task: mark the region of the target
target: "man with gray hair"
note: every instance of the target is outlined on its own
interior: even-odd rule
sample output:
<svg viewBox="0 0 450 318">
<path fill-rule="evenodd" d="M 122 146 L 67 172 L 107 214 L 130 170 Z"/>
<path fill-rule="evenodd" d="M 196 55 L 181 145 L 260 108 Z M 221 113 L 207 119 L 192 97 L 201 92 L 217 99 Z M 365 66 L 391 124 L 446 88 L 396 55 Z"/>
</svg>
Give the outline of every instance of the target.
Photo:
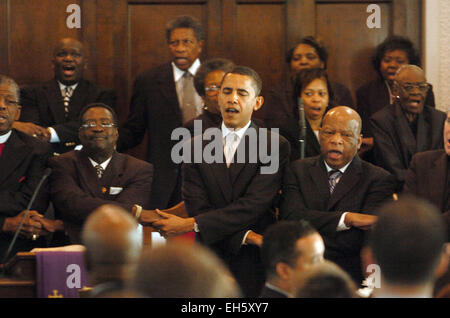
<svg viewBox="0 0 450 318">
<path fill-rule="evenodd" d="M 388 105 L 373 115 L 370 119 L 371 129 L 374 139 L 375 164 L 384 168 L 396 176 L 398 183 L 398 190 L 400 190 L 404 182 L 406 173 L 413 155 L 418 152 L 442 148 L 442 131 L 446 115 L 441 111 L 424 104 L 429 87 L 422 69 L 414 65 L 404 65 L 396 73 L 393 92 L 395 97 L 394 105 Z"/>
<path fill-rule="evenodd" d="M 154 165 L 155 173 L 152 188 L 151 209 L 165 209 L 181 202 L 181 184 L 180 165 L 173 162 L 171 155 L 172 148 L 177 142 L 170 137 L 173 131 L 201 113 L 202 101 L 194 89 L 193 77 L 200 66 L 199 57 L 202 51 L 204 40 L 204 31 L 199 21 L 189 16 L 181 16 L 169 22 L 166 28 L 166 38 L 170 55 L 172 60 L 142 73 L 136 79 L 131 100 L 130 113 L 127 121 L 120 129 L 120 137 L 118 141 L 118 150 L 123 151 L 140 144 L 146 132 L 148 136 L 147 141 L 146 160 Z"/>
<path fill-rule="evenodd" d="M 89 283 L 95 287 L 89 293 L 89 297 L 105 297 L 108 293 L 117 292 L 123 290 L 125 283 L 134 275 L 134 271 L 138 263 L 142 248 L 142 234 L 135 219 L 122 207 L 115 205 L 106 204 L 98 208 L 89 216 L 84 225 L 82 232 L 82 241 L 86 248 L 86 263 L 89 274 Z"/>
<path fill-rule="evenodd" d="M 34 247 L 46 245 L 43 236 L 62 228 L 62 222 L 44 219 L 44 215 L 49 203 L 48 183 L 44 182 L 29 212 L 25 210 L 44 173 L 47 159 L 50 155 L 51 150 L 49 145 L 14 129 L 13 124 L 20 116 L 21 109 L 19 97 L 19 89 L 15 81 L 5 75 L 0 75 L 0 201 L 0 257 L 6 261 L 6 253 L 15 233 L 18 229 L 25 214 L 27 214 L 16 242 L 8 256 L 12 256 L 19 251 L 27 251 Z"/>
</svg>

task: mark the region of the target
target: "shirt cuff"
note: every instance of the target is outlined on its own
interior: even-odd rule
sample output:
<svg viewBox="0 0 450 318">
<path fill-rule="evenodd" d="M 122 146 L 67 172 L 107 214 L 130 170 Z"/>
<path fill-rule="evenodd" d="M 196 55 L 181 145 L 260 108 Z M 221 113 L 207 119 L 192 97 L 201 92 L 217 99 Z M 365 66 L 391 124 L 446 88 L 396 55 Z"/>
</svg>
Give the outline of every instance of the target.
<svg viewBox="0 0 450 318">
<path fill-rule="evenodd" d="M 348 212 L 345 212 L 342 214 L 337 227 L 336 230 L 336 231 L 340 231 L 349 230 L 351 227 L 346 226 L 344 221 L 345 219 L 345 217 Z"/>
<path fill-rule="evenodd" d="M 243 245 L 248 245 L 244 242 L 246 242 L 246 239 L 248 235 L 251 230 L 248 230 L 245 234 L 241 243 L 241 247 Z"/>
<path fill-rule="evenodd" d="M 59 137 L 55 130 L 53 129 L 55 128 L 49 127 L 48 128 L 51 134 L 50 141 L 50 143 L 59 143 L 60 141 Z"/>
</svg>

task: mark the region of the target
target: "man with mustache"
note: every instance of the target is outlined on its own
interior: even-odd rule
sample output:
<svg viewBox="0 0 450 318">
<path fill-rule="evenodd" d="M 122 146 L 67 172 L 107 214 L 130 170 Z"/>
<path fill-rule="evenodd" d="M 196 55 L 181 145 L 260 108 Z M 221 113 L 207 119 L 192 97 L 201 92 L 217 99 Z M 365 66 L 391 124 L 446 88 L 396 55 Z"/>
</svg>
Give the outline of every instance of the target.
<svg viewBox="0 0 450 318">
<path fill-rule="evenodd" d="M 415 153 L 430 150 L 443 148 L 442 132 L 446 116 L 444 112 L 425 105 L 426 96 L 429 89 L 423 70 L 419 67 L 414 65 L 403 65 L 396 73 L 393 92 L 396 100 L 393 105 L 388 105 L 376 113 L 370 118 L 371 129 L 374 139 L 374 147 L 375 163 L 395 175 L 398 182 L 397 191 L 401 190 L 412 157 Z"/>
<path fill-rule="evenodd" d="M 371 228 L 378 218 L 374 214 L 377 207 L 385 201 L 391 199 L 394 191 L 395 183 L 393 176 L 383 169 L 361 160 L 357 154 L 362 142 L 361 127 L 361 119 L 357 112 L 347 106 L 338 106 L 329 111 L 324 117 L 319 136 L 321 155 L 292 162 L 285 174 L 280 211 L 280 219 L 291 220 L 298 220 L 303 219 L 310 222 L 312 226 L 318 230 L 325 242 L 325 258 L 335 262 L 350 274 L 356 283 L 361 283 L 363 278 L 359 253 L 363 242 L 365 231 Z"/>
<path fill-rule="evenodd" d="M 113 204 L 118 205 L 130 212 L 135 204 L 148 208 L 153 174 L 153 168 L 151 164 L 128 155 L 119 153 L 115 150 L 118 137 L 117 118 L 113 109 L 105 104 L 95 103 L 86 106 L 80 113 L 79 138 L 83 147 L 80 151 L 73 150 L 64 154 L 51 158 L 49 164 L 53 170 L 50 180 L 51 197 L 55 207 L 55 216 L 64 220 L 65 229 L 70 239 L 70 243 L 80 243 L 80 231 L 85 220 L 92 211 L 105 204 Z"/>
<path fill-rule="evenodd" d="M 78 121 L 79 113 L 83 106 L 96 102 L 104 103 L 115 108 L 116 96 L 114 91 L 105 89 L 83 78 L 84 72 L 87 67 L 87 61 L 86 50 L 81 42 L 72 38 L 62 38 L 56 45 L 53 52 L 52 63 L 54 74 L 54 79 L 43 83 L 24 87 L 21 91 L 22 109 L 20 121 L 15 122 L 14 128 L 32 136 L 52 144 L 54 152 L 63 153 L 72 149 L 79 143 L 78 134 Z"/>
<path fill-rule="evenodd" d="M 17 230 L 26 211 L 27 206 L 44 173 L 47 159 L 52 152 L 49 145 L 12 128 L 14 122 L 20 115 L 19 86 L 10 78 L 0 74 L 0 261 L 3 259 L 16 231 Z M 11 257 L 20 251 L 28 251 L 34 247 L 45 247 L 45 240 L 44 235 L 54 232 L 56 228 L 60 228 L 62 223 L 43 218 L 49 203 L 48 183 L 45 181 L 42 185 L 20 231 L 16 242 L 8 257 Z"/>
<path fill-rule="evenodd" d="M 141 144 L 146 131 L 148 136 L 146 160 L 154 165 L 155 171 L 151 202 L 152 208 L 164 209 L 178 204 L 181 200 L 181 188 L 180 165 L 174 163 L 171 157 L 171 150 L 177 141 L 171 139 L 172 131 L 201 114 L 202 102 L 195 90 L 193 82 L 193 77 L 200 66 L 199 57 L 202 51 L 204 40 L 204 32 L 200 23 L 195 19 L 189 16 L 183 16 L 170 21 L 166 28 L 166 38 L 172 61 L 149 70 L 139 75 L 135 81 L 128 120 L 120 129 L 120 137 L 118 143 L 119 152 Z"/>
</svg>

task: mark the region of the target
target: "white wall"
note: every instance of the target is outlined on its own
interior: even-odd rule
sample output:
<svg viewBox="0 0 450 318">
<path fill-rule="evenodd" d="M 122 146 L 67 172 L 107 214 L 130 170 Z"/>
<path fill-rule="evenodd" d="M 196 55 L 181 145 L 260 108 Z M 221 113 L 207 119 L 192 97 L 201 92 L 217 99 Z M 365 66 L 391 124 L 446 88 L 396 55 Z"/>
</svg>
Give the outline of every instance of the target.
<svg viewBox="0 0 450 318">
<path fill-rule="evenodd" d="M 450 0 L 423 0 L 423 41 L 423 46 L 422 50 L 424 58 L 423 63 L 427 79 L 433 86 L 437 108 L 445 111 L 450 110 L 450 19 Z"/>
</svg>

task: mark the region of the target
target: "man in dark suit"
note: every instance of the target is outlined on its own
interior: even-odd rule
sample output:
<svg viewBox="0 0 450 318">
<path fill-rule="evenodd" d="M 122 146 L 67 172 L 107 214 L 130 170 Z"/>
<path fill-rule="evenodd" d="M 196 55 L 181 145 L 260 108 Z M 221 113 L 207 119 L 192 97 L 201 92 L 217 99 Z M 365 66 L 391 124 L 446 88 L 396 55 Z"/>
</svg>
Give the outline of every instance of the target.
<svg viewBox="0 0 450 318">
<path fill-rule="evenodd" d="M 300 272 L 305 271 L 322 262 L 325 249 L 323 240 L 319 233 L 307 222 L 303 221 L 298 222 L 294 221 L 281 221 L 269 227 L 264 234 L 264 238 L 261 250 L 261 255 L 266 271 L 266 282 L 260 296 L 262 298 L 285 298 L 294 296 L 295 288 L 295 278 Z"/>
<path fill-rule="evenodd" d="M 359 253 L 363 242 L 364 230 L 368 229 L 376 222 L 375 209 L 383 202 L 391 198 L 394 191 L 395 179 L 386 171 L 362 160 L 357 156 L 357 152 L 362 143 L 361 128 L 361 119 L 355 111 L 348 107 L 341 106 L 332 109 L 325 115 L 319 135 L 322 155 L 292 162 L 290 169 L 286 169 L 282 200 L 280 210 L 280 218 L 287 220 L 297 220 L 304 219 L 308 221 L 317 229 L 324 239 L 326 248 L 325 253 L 326 258 L 336 263 L 349 273 L 357 283 L 362 283 L 362 276 Z"/>
<path fill-rule="evenodd" d="M 74 150 L 59 156 L 51 158 L 49 163 L 53 170 L 50 179 L 51 197 L 55 207 L 55 215 L 64 221 L 65 228 L 70 238 L 71 243 L 77 243 L 81 241 L 79 236 L 83 223 L 93 210 L 104 204 L 116 204 L 131 212 L 135 204 L 145 207 L 149 207 L 149 202 L 153 172 L 153 167 L 148 163 L 125 154 L 117 153 L 115 148 L 118 137 L 117 120 L 114 110 L 109 106 L 99 103 L 87 105 L 80 113 L 81 124 L 79 132 L 79 137 L 83 147 L 79 152 Z"/>
<path fill-rule="evenodd" d="M 12 128 L 14 121 L 20 116 L 19 95 L 19 88 L 13 80 L 0 74 L 0 258 L 3 258 L 13 238 L 13 234 L 18 228 L 33 194 L 44 174 L 47 159 L 51 153 L 50 147 L 45 143 Z M 44 235 L 54 231 L 54 227 L 61 224 L 57 224 L 53 221 L 44 219 L 43 215 L 49 205 L 48 183 L 44 182 L 24 222 L 15 245 L 8 256 L 12 257 L 17 251 L 28 251 L 34 247 L 45 245 Z"/>
<path fill-rule="evenodd" d="M 151 224 L 167 236 L 175 235 L 195 230 L 197 239 L 217 253 L 226 262 L 246 296 L 258 297 L 264 282 L 264 270 L 260 258 L 259 246 L 262 242 L 262 233 L 274 220 L 273 204 L 281 187 L 281 179 L 284 168 L 289 159 L 289 143 L 279 135 L 259 129 L 251 120 L 252 113 L 263 105 L 263 98 L 259 94 L 261 90 L 261 80 L 255 71 L 246 67 L 238 66 L 224 76 L 219 95 L 219 100 L 223 121 L 221 129 L 217 129 L 218 148 L 216 152 L 217 161 L 206 163 L 204 159 L 199 162 L 192 160 L 183 163 L 183 197 L 190 217 L 185 219 L 158 211 L 163 218 Z M 200 142 L 202 152 L 209 142 L 200 135 L 191 140 L 191 147 Z M 271 157 L 263 154 L 264 150 L 253 148 L 266 145 Z M 222 140 L 225 145 L 222 152 Z M 196 148 L 191 154 L 195 156 Z"/>
<path fill-rule="evenodd" d="M 74 38 L 64 38 L 59 41 L 54 50 L 52 62 L 54 73 L 54 79 L 43 83 L 24 87 L 21 91 L 22 109 L 20 121 L 14 124 L 14 128 L 52 144 L 54 152 L 63 153 L 73 149 L 75 145 L 79 144 L 78 133 L 78 126 L 79 112 L 85 105 L 96 102 L 104 103 L 115 108 L 116 96 L 114 91 L 102 88 L 83 78 L 83 73 L 87 65 L 87 58 L 83 44 Z"/>
<path fill-rule="evenodd" d="M 443 142 L 442 134 L 444 122 L 446 117 L 445 113 L 425 105 L 425 99 L 429 86 L 426 81 L 424 71 L 416 65 L 404 65 L 397 71 L 394 82 L 394 93 L 397 97 L 393 106 L 388 105 L 370 118 L 371 129 L 374 139 L 374 147 L 375 163 L 395 175 L 398 182 L 398 190 L 400 190 L 404 182 L 406 173 L 413 155 L 418 152 L 442 148 Z"/>
<path fill-rule="evenodd" d="M 155 171 L 151 202 L 152 209 L 164 209 L 175 205 L 181 201 L 181 184 L 180 165 L 173 162 L 171 158 L 171 149 L 177 143 L 171 139 L 172 131 L 195 117 L 201 113 L 202 104 L 201 99 L 195 91 L 193 77 L 200 65 L 199 56 L 202 51 L 204 34 L 201 24 L 191 17 L 184 16 L 171 21 L 168 25 L 166 31 L 166 38 L 172 58 L 172 62 L 164 64 L 139 75 L 134 84 L 129 116 L 127 121 L 120 130 L 120 136 L 117 150 L 122 151 L 140 144 L 146 131 L 148 136 L 147 153 L 146 160 L 153 164 Z"/>
<path fill-rule="evenodd" d="M 444 142 L 444 149 L 434 150 L 418 153 L 413 156 L 411 162 L 410 166 L 405 175 L 405 183 L 403 189 L 402 194 L 410 194 L 427 200 L 432 203 L 442 212 L 447 224 L 449 236 L 450 234 L 450 167 L 449 163 L 450 157 L 450 111 L 448 111 L 446 120 L 444 126 L 443 136 Z"/>
</svg>

